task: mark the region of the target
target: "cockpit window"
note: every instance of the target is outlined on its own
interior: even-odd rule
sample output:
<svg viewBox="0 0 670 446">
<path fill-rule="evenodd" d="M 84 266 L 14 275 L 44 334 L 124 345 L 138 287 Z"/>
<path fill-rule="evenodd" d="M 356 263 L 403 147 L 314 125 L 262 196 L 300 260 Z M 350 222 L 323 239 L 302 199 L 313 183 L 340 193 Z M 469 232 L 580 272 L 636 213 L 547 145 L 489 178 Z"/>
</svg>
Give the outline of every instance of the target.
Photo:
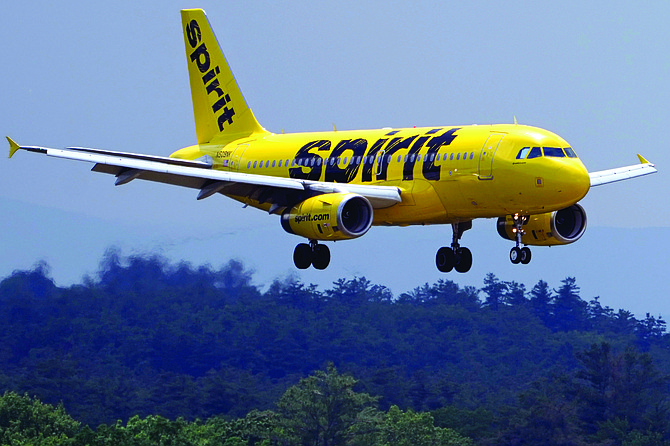
<svg viewBox="0 0 670 446">
<path fill-rule="evenodd" d="M 530 150 L 530 147 L 523 147 L 519 152 L 516 157 L 516 159 L 525 159 L 526 156 Z"/>
<path fill-rule="evenodd" d="M 541 157 L 542 155 L 542 149 L 539 147 L 533 147 L 530 151 L 530 152 L 527 158 L 529 159 L 534 158 Z"/>
<path fill-rule="evenodd" d="M 555 147 L 544 147 L 544 152 L 545 156 L 550 157 L 565 157 L 565 154 L 561 148 Z"/>
<path fill-rule="evenodd" d="M 577 156 L 573 149 L 569 147 L 568 147 L 564 149 L 564 150 L 568 157 L 573 158 L 577 158 Z"/>
</svg>

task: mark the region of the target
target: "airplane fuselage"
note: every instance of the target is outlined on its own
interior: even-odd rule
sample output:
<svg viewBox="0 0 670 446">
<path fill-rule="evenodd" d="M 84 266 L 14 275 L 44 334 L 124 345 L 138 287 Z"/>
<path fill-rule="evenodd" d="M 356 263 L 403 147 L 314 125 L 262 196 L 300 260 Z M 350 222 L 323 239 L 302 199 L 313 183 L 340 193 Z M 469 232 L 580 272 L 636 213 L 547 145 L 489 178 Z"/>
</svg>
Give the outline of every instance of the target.
<svg viewBox="0 0 670 446">
<path fill-rule="evenodd" d="M 401 191 L 402 203 L 375 211 L 373 225 L 440 224 L 513 214 L 539 214 L 566 208 L 585 196 L 589 188 L 589 177 L 586 169 L 567 142 L 554 133 L 539 128 L 512 124 L 447 127 L 436 127 L 281 134 L 264 133 L 223 145 L 211 144 L 189 147 L 173 153 L 171 157 L 195 159 L 208 154 L 213 160 L 214 168 L 246 173 L 333 183 L 362 184 L 398 187 Z M 226 195 L 255 207 L 267 210 L 270 206 L 257 199 L 227 194 Z M 552 149 L 541 149 L 540 156 L 528 157 L 533 147 Z"/>
</svg>

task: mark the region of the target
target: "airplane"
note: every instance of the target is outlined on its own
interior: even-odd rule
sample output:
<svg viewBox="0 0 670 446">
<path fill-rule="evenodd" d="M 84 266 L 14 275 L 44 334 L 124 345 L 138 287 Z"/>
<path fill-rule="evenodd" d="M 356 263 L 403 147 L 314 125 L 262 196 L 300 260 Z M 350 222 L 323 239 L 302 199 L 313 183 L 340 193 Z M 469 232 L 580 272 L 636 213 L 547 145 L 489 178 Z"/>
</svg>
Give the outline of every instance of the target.
<svg viewBox="0 0 670 446">
<path fill-rule="evenodd" d="M 514 124 L 442 126 L 279 134 L 269 132 L 261 126 L 245 101 L 203 9 L 184 9 L 181 13 L 195 123 L 197 143 L 179 150 L 166 157 L 79 147 L 58 149 L 35 146 L 20 146 L 8 137 L 10 158 L 20 149 L 56 157 L 93 163 L 93 171 L 114 175 L 117 187 L 138 179 L 198 189 L 197 200 L 220 194 L 279 217 L 283 230 L 308 240 L 297 245 L 292 256 L 296 268 L 326 269 L 330 262 L 330 249 L 321 242 L 354 239 L 365 235 L 372 226 L 393 226 L 451 224 L 453 233 L 451 244 L 436 251 L 436 266 L 440 272 L 456 271 L 462 273 L 469 271 L 473 260 L 470 250 L 459 244 L 464 232 L 471 229 L 474 218 L 496 218 L 499 235 L 516 243 L 508 255 L 513 264 L 528 264 L 532 258 L 529 246 L 563 245 L 575 242 L 584 234 L 588 217 L 579 202 L 592 187 L 655 173 L 656 167 L 639 154 L 639 164 L 608 170 L 589 173 L 571 146 L 558 135 L 540 128 Z"/>
</svg>

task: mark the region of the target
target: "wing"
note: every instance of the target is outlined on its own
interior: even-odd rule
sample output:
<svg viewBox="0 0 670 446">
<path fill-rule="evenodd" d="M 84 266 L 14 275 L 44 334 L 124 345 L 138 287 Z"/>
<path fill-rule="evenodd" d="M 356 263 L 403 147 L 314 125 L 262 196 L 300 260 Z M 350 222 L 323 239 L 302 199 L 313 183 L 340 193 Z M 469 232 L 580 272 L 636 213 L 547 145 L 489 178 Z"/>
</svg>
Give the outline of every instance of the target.
<svg viewBox="0 0 670 446">
<path fill-rule="evenodd" d="M 655 165 L 646 160 L 644 157 L 638 154 L 640 164 L 590 173 L 589 172 L 591 187 L 620 181 L 633 178 L 652 174 L 657 172 Z"/>
<path fill-rule="evenodd" d="M 19 149 L 43 154 L 54 157 L 94 163 L 93 171 L 110 174 L 116 177 L 115 185 L 125 184 L 135 179 L 145 180 L 199 189 L 198 199 L 206 198 L 218 192 L 238 197 L 246 197 L 262 203 L 271 203 L 270 213 L 278 213 L 285 208 L 292 206 L 311 196 L 329 193 L 356 193 L 368 199 L 374 208 L 385 208 L 401 202 L 400 189 L 396 187 L 331 183 L 217 170 L 213 169 L 212 162 L 186 160 L 164 157 L 77 147 L 58 149 L 33 146 L 20 146 L 7 136 L 10 146 L 10 159 Z"/>
</svg>

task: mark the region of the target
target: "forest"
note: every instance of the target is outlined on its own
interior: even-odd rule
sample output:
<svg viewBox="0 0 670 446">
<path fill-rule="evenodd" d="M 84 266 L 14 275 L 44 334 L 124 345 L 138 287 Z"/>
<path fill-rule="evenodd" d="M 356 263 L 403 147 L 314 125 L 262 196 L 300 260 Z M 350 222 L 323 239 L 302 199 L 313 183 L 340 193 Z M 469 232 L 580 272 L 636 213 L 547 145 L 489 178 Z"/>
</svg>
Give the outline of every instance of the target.
<svg viewBox="0 0 670 446">
<path fill-rule="evenodd" d="M 45 263 L 12 274 L 0 281 L 0 438 L 1 444 L 358 445 L 492 445 L 496 444 L 615 445 L 670 445 L 669 381 L 670 343 L 664 319 L 647 314 L 642 320 L 625 310 L 602 306 L 598 298 L 583 300 L 576 278 L 568 277 L 553 287 L 543 281 L 528 286 L 487 274 L 480 288 L 459 285 L 447 279 L 395 296 L 386 288 L 360 277 L 337 280 L 327 290 L 289 277 L 263 286 L 253 284 L 253 273 L 233 259 L 219 268 L 170 262 L 156 255 L 124 257 L 111 248 L 102 260 L 97 274 L 69 287 L 56 286 Z"/>
</svg>

